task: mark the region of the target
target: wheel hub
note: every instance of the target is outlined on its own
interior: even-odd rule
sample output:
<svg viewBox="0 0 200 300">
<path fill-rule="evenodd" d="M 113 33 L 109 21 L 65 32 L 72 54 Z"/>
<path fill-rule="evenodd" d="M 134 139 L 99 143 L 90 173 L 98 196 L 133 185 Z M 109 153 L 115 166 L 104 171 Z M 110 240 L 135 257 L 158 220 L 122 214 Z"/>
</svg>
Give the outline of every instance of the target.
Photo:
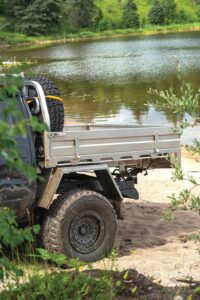
<svg viewBox="0 0 200 300">
<path fill-rule="evenodd" d="M 84 225 L 80 227 L 80 232 L 79 230 L 80 235 L 84 236 L 85 235 L 86 235 L 88 231 L 88 227 Z"/>
<path fill-rule="evenodd" d="M 71 223 L 69 235 L 70 235 L 70 241 L 72 245 L 73 248 L 78 252 L 84 254 L 90 253 L 91 252 L 98 248 L 101 243 L 105 233 L 104 224 L 102 217 L 96 212 L 94 211 L 84 211 L 76 216 Z"/>
</svg>

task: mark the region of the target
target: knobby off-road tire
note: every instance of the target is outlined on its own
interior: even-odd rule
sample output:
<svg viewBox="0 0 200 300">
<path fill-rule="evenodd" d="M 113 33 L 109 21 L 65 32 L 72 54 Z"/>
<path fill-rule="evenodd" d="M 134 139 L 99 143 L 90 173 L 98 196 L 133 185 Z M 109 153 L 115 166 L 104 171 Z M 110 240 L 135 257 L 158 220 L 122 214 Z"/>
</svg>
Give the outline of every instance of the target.
<svg viewBox="0 0 200 300">
<path fill-rule="evenodd" d="M 87 190 L 80 190 L 78 189 L 61 195 L 56 199 L 50 208 L 43 222 L 42 239 L 45 248 L 51 252 L 56 253 L 63 253 L 67 256 L 73 258 L 78 258 L 83 261 L 96 261 L 108 255 L 113 248 L 117 227 L 115 211 L 109 201 L 99 193 Z"/>
<path fill-rule="evenodd" d="M 62 101 L 51 98 L 46 98 L 46 102 L 49 114 L 51 127 L 51 132 L 53 132 L 62 131 L 64 126 L 64 107 Z M 32 80 L 38 82 L 42 87 L 45 95 L 48 96 L 55 96 L 60 98 L 61 96 L 59 90 L 53 82 L 47 78 L 42 76 L 31 76 L 33 77 L 29 77 L 25 78 L 28 80 Z M 31 98 L 37 96 L 36 90 L 32 87 L 30 87 L 28 93 Z"/>
</svg>

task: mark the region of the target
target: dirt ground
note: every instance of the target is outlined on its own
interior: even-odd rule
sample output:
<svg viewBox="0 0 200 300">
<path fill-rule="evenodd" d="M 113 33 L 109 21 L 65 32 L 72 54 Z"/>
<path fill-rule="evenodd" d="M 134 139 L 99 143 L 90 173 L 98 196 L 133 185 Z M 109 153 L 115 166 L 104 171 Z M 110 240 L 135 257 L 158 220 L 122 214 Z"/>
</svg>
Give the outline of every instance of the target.
<svg viewBox="0 0 200 300">
<path fill-rule="evenodd" d="M 180 285 L 182 280 L 189 279 L 200 281 L 200 255 L 198 252 L 198 247 L 200 250 L 200 244 L 195 243 L 187 240 L 187 236 L 193 233 L 200 231 L 200 216 L 195 213 L 186 211 L 176 211 L 174 220 L 170 222 L 162 219 L 163 213 L 167 208 L 170 202 L 168 196 L 181 190 L 185 185 L 185 183 L 175 182 L 171 181 L 172 170 L 168 169 L 150 170 L 148 176 L 140 175 L 137 187 L 140 193 L 140 201 L 125 199 L 124 205 L 125 219 L 119 222 L 116 244 L 119 250 L 119 258 L 117 262 L 118 270 L 133 269 L 147 277 L 151 277 L 154 282 L 170 287 Z M 200 162 L 195 157 L 191 157 L 187 152 L 183 152 L 182 166 L 186 173 L 200 178 Z M 105 260 L 96 264 L 96 267 L 105 267 L 107 262 Z"/>
</svg>

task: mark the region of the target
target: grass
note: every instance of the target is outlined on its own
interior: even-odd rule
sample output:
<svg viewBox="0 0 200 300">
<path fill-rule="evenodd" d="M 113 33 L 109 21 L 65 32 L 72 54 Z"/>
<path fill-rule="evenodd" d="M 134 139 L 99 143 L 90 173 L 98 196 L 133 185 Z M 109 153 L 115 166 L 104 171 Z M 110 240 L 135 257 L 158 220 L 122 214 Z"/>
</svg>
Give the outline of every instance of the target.
<svg viewBox="0 0 200 300">
<path fill-rule="evenodd" d="M 77 33 L 60 33 L 51 35 L 35 37 L 28 36 L 24 34 L 20 33 L 5 32 L 1 31 L 0 34 L 0 38 L 1 46 L 5 47 L 9 45 L 11 46 L 20 45 L 39 45 L 43 44 L 64 43 L 70 41 L 78 41 L 84 39 L 100 39 L 108 37 L 133 36 L 142 35 L 146 35 L 163 34 L 170 33 L 183 32 L 200 31 L 200 23 L 192 23 L 188 24 L 176 24 L 164 26 L 158 26 L 148 25 L 143 28 L 137 29 L 119 29 L 103 31 L 99 32 L 95 31 L 81 31 Z"/>
</svg>

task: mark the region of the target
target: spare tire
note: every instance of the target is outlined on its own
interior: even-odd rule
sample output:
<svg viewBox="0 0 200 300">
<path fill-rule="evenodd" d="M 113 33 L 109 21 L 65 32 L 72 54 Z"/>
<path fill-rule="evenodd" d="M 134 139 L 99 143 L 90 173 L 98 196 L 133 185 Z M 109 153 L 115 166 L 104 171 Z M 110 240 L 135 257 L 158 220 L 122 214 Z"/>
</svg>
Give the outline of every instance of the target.
<svg viewBox="0 0 200 300">
<path fill-rule="evenodd" d="M 46 97 L 46 102 L 50 118 L 51 132 L 54 132 L 63 131 L 64 123 L 64 106 L 62 101 L 60 92 L 59 90 L 53 82 L 47 78 L 43 76 L 34 76 L 26 77 L 26 80 L 30 80 L 38 82 L 42 87 L 45 95 Z M 29 87 L 28 91 L 28 95 L 30 98 L 37 97 L 37 93 L 34 87 Z"/>
</svg>

